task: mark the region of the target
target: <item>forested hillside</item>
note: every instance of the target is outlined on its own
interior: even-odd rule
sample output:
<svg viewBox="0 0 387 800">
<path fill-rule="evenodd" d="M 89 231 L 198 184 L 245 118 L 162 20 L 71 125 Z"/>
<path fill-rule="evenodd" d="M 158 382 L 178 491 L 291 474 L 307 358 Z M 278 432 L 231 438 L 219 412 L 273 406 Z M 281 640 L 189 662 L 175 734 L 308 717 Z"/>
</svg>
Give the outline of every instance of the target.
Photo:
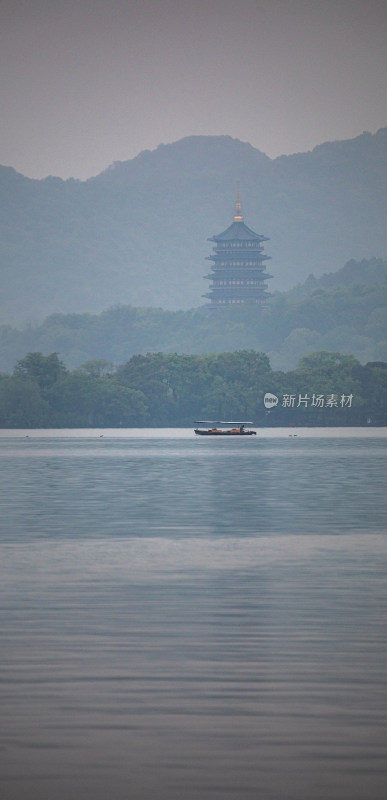
<svg viewBox="0 0 387 800">
<path fill-rule="evenodd" d="M 352 140 L 323 144 L 311 152 L 270 159 L 250 145 L 228 137 L 195 136 L 145 152 L 130 161 L 117 163 L 95 178 L 83 182 L 50 177 L 44 180 L 29 180 L 10 168 L 0 167 L 0 267 L 1 275 L 0 322 L 15 325 L 39 322 L 52 313 L 98 313 L 113 305 L 160 307 L 169 310 L 198 308 L 209 283 L 202 278 L 208 270 L 205 259 L 212 247 L 206 238 L 225 229 L 232 220 L 236 183 L 240 179 L 244 214 L 248 226 L 270 238 L 265 251 L 271 256 L 272 290 L 284 291 L 305 280 L 311 272 L 317 277 L 337 269 L 350 259 L 387 258 L 387 229 L 385 218 L 387 184 L 387 127 L 373 135 L 366 133 Z"/>
<path fill-rule="evenodd" d="M 151 352 L 198 354 L 250 349 L 266 352 L 274 369 L 288 370 L 294 368 L 299 358 L 317 350 L 330 350 L 353 355 L 362 363 L 370 361 L 387 361 L 387 262 L 375 259 L 361 262 L 352 261 L 336 272 L 317 279 L 312 276 L 290 291 L 276 294 L 263 312 L 253 306 L 225 309 L 218 313 L 204 313 L 200 311 L 165 311 L 158 309 L 117 306 L 97 315 L 87 314 L 51 315 L 39 326 L 16 330 L 9 326 L 0 326 L 0 370 L 11 371 L 27 351 L 38 351 L 46 355 L 56 351 L 70 369 L 89 361 L 103 359 L 116 365 L 127 361 L 131 356 Z"/>
<path fill-rule="evenodd" d="M 296 370 L 284 373 L 273 371 L 265 354 L 247 350 L 213 355 L 165 355 L 161 353 L 134 356 L 114 372 L 109 372 L 105 362 L 90 362 L 81 369 L 69 372 L 54 352 L 47 356 L 31 352 L 18 362 L 12 374 L 0 376 L 0 428 L 62 427 L 165 427 L 193 426 L 194 419 L 248 419 L 258 426 L 306 425 L 310 426 L 385 425 L 387 421 L 387 363 L 376 362 L 362 366 L 351 356 L 325 352 L 316 353 L 300 359 Z M 269 392 L 277 402 L 268 409 L 264 398 Z"/>
</svg>

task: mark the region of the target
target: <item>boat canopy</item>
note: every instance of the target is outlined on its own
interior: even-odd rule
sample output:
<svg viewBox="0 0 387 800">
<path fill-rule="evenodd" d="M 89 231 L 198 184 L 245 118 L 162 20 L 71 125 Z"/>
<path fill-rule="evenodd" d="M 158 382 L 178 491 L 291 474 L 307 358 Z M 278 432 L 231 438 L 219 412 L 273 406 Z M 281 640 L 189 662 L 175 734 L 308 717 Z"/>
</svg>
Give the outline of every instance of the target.
<svg viewBox="0 0 387 800">
<path fill-rule="evenodd" d="M 217 425 L 232 426 L 250 425 L 254 425 L 254 423 L 250 421 L 232 421 L 210 420 L 201 420 L 199 421 L 195 421 L 195 424 Z"/>
</svg>

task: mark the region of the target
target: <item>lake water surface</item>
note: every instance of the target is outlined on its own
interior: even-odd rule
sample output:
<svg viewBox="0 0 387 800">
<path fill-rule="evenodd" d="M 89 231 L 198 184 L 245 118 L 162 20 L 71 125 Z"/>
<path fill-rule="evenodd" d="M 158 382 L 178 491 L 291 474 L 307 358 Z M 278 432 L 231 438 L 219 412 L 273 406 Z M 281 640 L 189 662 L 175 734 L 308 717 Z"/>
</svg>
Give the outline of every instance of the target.
<svg viewBox="0 0 387 800">
<path fill-rule="evenodd" d="M 82 431 L 0 431 L 1 556 L 1 668 L 0 795 L 3 800 L 383 800 L 387 795 L 387 506 L 386 497 L 387 429 L 266 430 L 251 438 L 201 439 L 188 430 Z"/>
</svg>

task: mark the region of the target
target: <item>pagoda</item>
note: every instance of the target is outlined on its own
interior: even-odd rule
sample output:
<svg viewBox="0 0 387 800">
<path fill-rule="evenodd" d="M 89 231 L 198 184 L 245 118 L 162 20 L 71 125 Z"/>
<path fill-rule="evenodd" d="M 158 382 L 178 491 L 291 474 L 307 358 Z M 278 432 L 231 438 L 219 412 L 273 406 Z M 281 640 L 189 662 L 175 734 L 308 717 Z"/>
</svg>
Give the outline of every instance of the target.
<svg viewBox="0 0 387 800">
<path fill-rule="evenodd" d="M 218 308 L 233 304 L 255 304 L 264 306 L 269 295 L 265 281 L 273 276 L 265 272 L 265 262 L 271 257 L 264 254 L 262 243 L 268 241 L 267 237 L 256 233 L 244 223 L 241 208 L 240 194 L 238 190 L 234 218 L 232 224 L 222 233 L 212 236 L 207 240 L 215 243 L 212 254 L 206 258 L 214 263 L 211 266 L 212 272 L 204 277 L 212 281 L 207 294 L 202 295 L 210 300 L 209 308 Z"/>
</svg>

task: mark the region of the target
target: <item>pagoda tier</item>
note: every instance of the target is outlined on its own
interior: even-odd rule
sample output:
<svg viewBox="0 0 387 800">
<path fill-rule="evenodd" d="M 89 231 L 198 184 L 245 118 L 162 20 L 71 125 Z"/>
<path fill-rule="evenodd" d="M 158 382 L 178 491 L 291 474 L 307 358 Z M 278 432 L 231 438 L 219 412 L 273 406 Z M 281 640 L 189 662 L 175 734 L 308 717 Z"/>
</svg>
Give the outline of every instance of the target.
<svg viewBox="0 0 387 800">
<path fill-rule="evenodd" d="M 253 304 L 264 305 L 269 295 L 265 281 L 273 276 L 266 272 L 264 262 L 271 257 L 264 254 L 262 242 L 268 241 L 267 237 L 257 234 L 245 225 L 241 211 L 241 206 L 238 192 L 236 211 L 233 222 L 223 233 L 212 237 L 207 240 L 215 243 L 212 254 L 206 258 L 214 263 L 211 267 L 212 271 L 206 278 L 212 281 L 208 294 L 202 295 L 210 300 L 210 307 L 214 308 L 232 304 Z"/>
</svg>

